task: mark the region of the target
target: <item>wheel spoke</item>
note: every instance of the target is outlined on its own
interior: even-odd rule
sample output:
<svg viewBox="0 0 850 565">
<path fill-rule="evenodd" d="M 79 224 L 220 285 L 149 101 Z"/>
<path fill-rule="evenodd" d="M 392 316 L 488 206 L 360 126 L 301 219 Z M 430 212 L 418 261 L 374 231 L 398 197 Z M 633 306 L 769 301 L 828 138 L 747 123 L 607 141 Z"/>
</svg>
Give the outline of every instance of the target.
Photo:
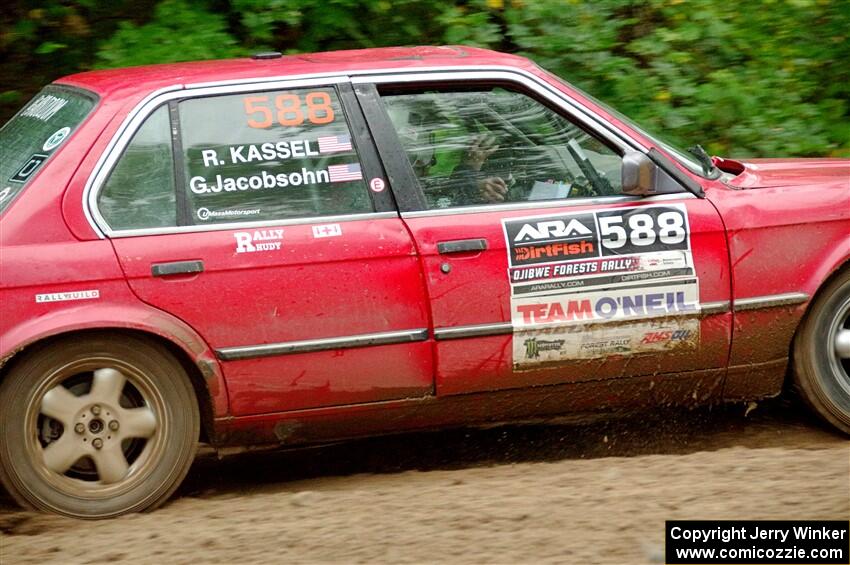
<svg viewBox="0 0 850 565">
<path fill-rule="evenodd" d="M 122 410 L 120 425 L 121 425 L 121 437 L 126 438 L 149 438 L 153 435 L 157 428 L 157 421 L 154 412 L 148 407 Z"/>
<path fill-rule="evenodd" d="M 62 475 L 81 458 L 84 454 L 75 440 L 71 436 L 67 430 L 60 439 L 48 445 L 44 450 L 44 462 L 48 469 Z"/>
<path fill-rule="evenodd" d="M 46 393 L 43 398 L 41 404 L 41 413 L 57 420 L 63 424 L 67 430 L 71 427 L 75 416 L 80 407 L 81 400 L 62 385 L 58 385 Z"/>
<path fill-rule="evenodd" d="M 126 380 L 122 373 L 114 369 L 108 368 L 95 370 L 92 386 L 89 395 L 89 399 L 94 402 L 104 402 L 118 405 Z"/>
<path fill-rule="evenodd" d="M 839 358 L 850 359 L 850 329 L 842 329 L 838 331 L 835 340 L 835 348 Z"/>
<path fill-rule="evenodd" d="M 121 448 L 121 442 L 112 442 L 111 445 L 93 453 L 92 457 L 95 463 L 101 483 L 112 484 L 123 480 L 127 475 L 129 467 L 128 463 Z"/>
</svg>

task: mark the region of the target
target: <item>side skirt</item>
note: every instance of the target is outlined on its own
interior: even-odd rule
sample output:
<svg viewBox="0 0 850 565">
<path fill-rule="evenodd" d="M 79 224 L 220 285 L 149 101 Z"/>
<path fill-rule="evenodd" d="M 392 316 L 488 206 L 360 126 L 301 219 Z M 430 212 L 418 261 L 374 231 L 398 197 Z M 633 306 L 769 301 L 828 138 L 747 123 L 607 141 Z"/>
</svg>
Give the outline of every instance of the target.
<svg viewBox="0 0 850 565">
<path fill-rule="evenodd" d="M 591 415 L 618 410 L 642 409 L 657 405 L 682 406 L 713 403 L 721 401 L 725 368 L 693 372 L 564 384 L 439 397 L 425 397 L 401 400 L 266 414 L 216 420 L 214 445 L 218 447 L 261 444 L 302 445 L 392 433 L 463 426 L 478 426 L 575 414 Z"/>
</svg>

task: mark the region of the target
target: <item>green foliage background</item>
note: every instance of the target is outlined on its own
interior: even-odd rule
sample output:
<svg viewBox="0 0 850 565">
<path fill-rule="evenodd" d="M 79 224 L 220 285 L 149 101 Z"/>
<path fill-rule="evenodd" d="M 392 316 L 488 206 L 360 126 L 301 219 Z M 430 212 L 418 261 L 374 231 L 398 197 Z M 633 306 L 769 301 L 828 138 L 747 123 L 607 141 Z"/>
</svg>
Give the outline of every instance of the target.
<svg viewBox="0 0 850 565">
<path fill-rule="evenodd" d="M 6 0 L 0 10 L 0 120 L 4 121 L 45 83 L 68 73 L 96 68 L 239 56 L 270 48 L 287 53 L 394 45 L 467 44 L 523 54 L 615 107 L 657 133 L 685 143 L 702 142 L 712 153 L 735 156 L 850 156 L 850 0 L 753 0 L 733 3 L 714 0 L 222 0 Z"/>
</svg>

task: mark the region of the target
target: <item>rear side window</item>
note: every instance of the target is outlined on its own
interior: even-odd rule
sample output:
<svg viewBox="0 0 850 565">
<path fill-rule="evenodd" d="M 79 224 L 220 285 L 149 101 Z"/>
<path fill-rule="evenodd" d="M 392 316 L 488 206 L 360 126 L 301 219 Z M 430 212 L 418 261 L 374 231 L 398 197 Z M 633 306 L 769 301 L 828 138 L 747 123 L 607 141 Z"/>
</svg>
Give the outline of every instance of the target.
<svg viewBox="0 0 850 565">
<path fill-rule="evenodd" d="M 304 217 L 365 213 L 374 211 L 371 197 L 363 178 L 360 162 L 342 106 L 334 88 L 307 88 L 284 91 L 261 92 L 190 99 L 164 105 L 150 115 L 136 132 L 112 170 L 98 197 L 98 209 L 112 230 L 152 229 L 182 226 L 279 220 Z"/>
<path fill-rule="evenodd" d="M 110 175 L 98 198 L 98 206 L 103 216 L 113 229 L 118 230 L 175 226 L 177 220 L 175 190 L 175 180 L 168 106 L 162 106 L 151 115 L 136 133 Z"/>
<path fill-rule="evenodd" d="M 54 153 L 58 151 L 67 139 L 90 113 L 96 104 L 96 98 L 92 95 L 77 89 L 53 85 L 45 88 L 16 115 L 0 129 L 0 214 L 4 211 Z"/>
<path fill-rule="evenodd" d="M 335 90 L 331 88 L 311 88 L 283 91 L 263 92 L 195 99 L 181 102 L 179 109 L 186 198 L 192 222 L 204 224 L 220 222 L 250 221 L 371 212 L 373 207 L 363 176 L 356 148 Z"/>
</svg>

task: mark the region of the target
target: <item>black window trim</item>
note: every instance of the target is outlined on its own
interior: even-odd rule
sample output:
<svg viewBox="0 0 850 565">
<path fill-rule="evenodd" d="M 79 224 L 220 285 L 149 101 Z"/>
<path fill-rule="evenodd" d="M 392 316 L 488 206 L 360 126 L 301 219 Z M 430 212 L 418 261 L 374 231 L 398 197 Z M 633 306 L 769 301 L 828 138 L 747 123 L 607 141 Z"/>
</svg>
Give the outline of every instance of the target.
<svg viewBox="0 0 850 565">
<path fill-rule="evenodd" d="M 388 176 L 390 187 L 401 212 L 427 209 L 426 203 L 423 192 L 387 112 L 375 84 L 363 83 L 354 85 L 354 90 L 365 117 Z"/>
<path fill-rule="evenodd" d="M 183 150 L 182 135 L 178 100 L 169 100 L 168 105 L 170 134 L 171 138 L 172 160 L 176 209 L 176 226 L 194 225 L 194 221 L 190 213 L 188 200 L 186 192 L 185 169 L 185 159 Z"/>
<path fill-rule="evenodd" d="M 351 84 L 346 82 L 336 85 L 337 93 L 344 112 L 358 157 L 363 175 L 363 179 L 366 184 L 375 212 L 397 212 L 397 206 L 388 182 L 386 172 L 375 145 L 373 136 Z M 371 182 L 376 179 L 380 179 L 384 184 L 385 188 L 378 192 L 371 188 Z"/>
</svg>

